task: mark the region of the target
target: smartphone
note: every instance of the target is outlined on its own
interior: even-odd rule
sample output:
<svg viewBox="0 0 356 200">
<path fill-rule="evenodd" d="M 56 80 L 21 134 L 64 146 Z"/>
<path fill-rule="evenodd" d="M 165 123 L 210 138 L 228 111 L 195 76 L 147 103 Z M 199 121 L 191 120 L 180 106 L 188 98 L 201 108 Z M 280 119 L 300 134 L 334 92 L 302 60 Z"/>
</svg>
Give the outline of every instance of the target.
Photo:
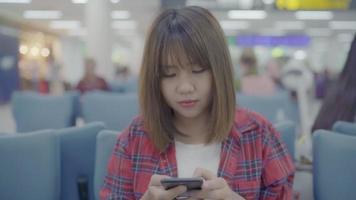
<svg viewBox="0 0 356 200">
<path fill-rule="evenodd" d="M 201 177 L 196 177 L 192 178 L 166 178 L 161 180 L 161 183 L 163 187 L 167 190 L 177 186 L 182 185 L 186 186 L 188 191 L 191 190 L 201 190 L 201 189 L 203 182 L 203 178 Z"/>
</svg>

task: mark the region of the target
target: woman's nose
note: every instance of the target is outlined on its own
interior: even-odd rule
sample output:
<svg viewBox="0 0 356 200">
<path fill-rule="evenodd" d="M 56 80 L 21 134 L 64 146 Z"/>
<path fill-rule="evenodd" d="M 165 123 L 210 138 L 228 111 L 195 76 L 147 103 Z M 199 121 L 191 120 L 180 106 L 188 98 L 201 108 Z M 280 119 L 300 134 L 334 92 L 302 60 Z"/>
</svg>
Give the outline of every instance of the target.
<svg viewBox="0 0 356 200">
<path fill-rule="evenodd" d="M 183 75 L 180 77 L 179 78 L 177 86 L 177 91 L 182 94 L 190 93 L 194 91 L 195 88 L 192 80 L 190 76 L 186 74 L 187 75 Z"/>
</svg>

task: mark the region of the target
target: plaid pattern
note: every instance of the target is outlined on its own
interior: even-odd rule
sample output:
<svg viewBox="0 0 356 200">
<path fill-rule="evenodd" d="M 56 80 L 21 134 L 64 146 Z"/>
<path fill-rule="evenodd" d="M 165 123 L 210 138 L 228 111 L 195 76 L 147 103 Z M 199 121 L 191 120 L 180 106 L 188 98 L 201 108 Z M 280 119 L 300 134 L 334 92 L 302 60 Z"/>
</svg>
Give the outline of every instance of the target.
<svg viewBox="0 0 356 200">
<path fill-rule="evenodd" d="M 293 194 L 292 187 L 295 169 L 291 158 L 288 153 L 285 145 L 281 140 L 280 136 L 268 121 L 258 114 L 242 109 L 236 109 L 234 126 L 226 140 L 222 142 L 222 146 L 220 162 L 218 172 L 218 176 L 224 178 L 233 190 L 246 199 L 258 199 L 269 200 L 273 199 L 284 200 L 292 199 Z M 140 199 L 148 187 L 150 177 L 154 174 L 162 174 L 177 177 L 177 163 L 176 163 L 174 142 L 171 142 L 163 152 L 156 149 L 143 128 L 142 117 L 137 117 L 132 123 L 119 137 L 108 166 L 108 173 L 105 179 L 104 184 L 100 192 L 100 199 L 104 200 L 113 199 Z"/>
</svg>

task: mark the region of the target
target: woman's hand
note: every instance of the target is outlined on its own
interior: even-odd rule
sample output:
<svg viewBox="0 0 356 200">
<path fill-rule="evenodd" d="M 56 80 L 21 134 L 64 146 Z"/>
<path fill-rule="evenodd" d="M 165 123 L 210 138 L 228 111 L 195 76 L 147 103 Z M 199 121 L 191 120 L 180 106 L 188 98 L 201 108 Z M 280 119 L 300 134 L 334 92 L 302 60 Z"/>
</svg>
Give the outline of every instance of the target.
<svg viewBox="0 0 356 200">
<path fill-rule="evenodd" d="M 195 191 L 190 194 L 194 198 L 200 199 L 223 200 L 243 200 L 245 199 L 230 189 L 229 185 L 228 184 L 224 178 L 218 177 L 213 173 L 210 171 L 206 169 L 201 168 L 197 168 L 194 173 L 193 177 L 203 177 L 205 180 L 202 186 L 202 190 L 200 191 Z"/>
<path fill-rule="evenodd" d="M 160 181 L 165 178 L 169 178 L 169 176 L 162 175 L 158 175 L 154 174 L 151 178 L 148 189 L 147 190 L 144 194 L 141 200 L 170 200 L 174 199 L 179 195 L 187 191 L 187 188 L 184 186 L 179 186 L 172 188 L 168 190 L 165 190 L 161 184 Z"/>
</svg>

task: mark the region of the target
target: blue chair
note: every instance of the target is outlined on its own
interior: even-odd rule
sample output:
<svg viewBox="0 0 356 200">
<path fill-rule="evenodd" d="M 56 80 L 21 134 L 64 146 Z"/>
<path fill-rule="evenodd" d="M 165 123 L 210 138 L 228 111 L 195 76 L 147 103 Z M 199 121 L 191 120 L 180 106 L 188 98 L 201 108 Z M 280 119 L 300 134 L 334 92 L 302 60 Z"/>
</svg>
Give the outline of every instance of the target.
<svg viewBox="0 0 356 200">
<path fill-rule="evenodd" d="M 135 116 L 139 113 L 139 107 L 138 98 L 136 94 L 122 94 L 103 92 L 92 92 L 83 95 L 82 100 L 82 115 L 85 122 L 101 121 L 105 123 L 109 130 L 116 130 L 120 131 L 127 127 Z"/>
<path fill-rule="evenodd" d="M 55 129 L 73 126 L 75 124 L 74 109 L 74 98 L 73 94 L 65 94 L 61 96 L 42 95 L 34 92 L 18 92 L 13 92 L 12 101 L 12 110 L 13 114 L 16 124 L 17 128 L 17 132 L 25 132 L 44 129 Z"/>
<path fill-rule="evenodd" d="M 257 112 L 264 116 L 270 121 L 274 123 L 281 121 L 288 120 L 298 123 L 299 121 L 299 113 L 297 104 L 292 101 L 289 96 L 288 92 L 280 92 L 275 95 L 269 96 L 258 96 L 246 95 L 241 93 L 237 94 L 236 102 L 238 106 L 241 106 Z"/>
<path fill-rule="evenodd" d="M 341 134 L 337 134 L 333 132 L 324 130 L 317 130 L 313 135 L 313 175 L 314 195 L 316 200 L 324 200 L 347 199 L 355 199 L 356 195 L 356 191 L 355 187 L 356 183 L 356 172 L 355 168 L 356 164 L 356 137 Z"/>
<path fill-rule="evenodd" d="M 295 155 L 295 148 L 296 130 L 296 124 L 291 121 L 284 121 L 282 122 L 281 122 L 274 124 L 275 129 L 281 134 L 281 137 L 283 141 L 286 145 L 288 150 L 289 151 L 292 158 L 294 159 Z"/>
<path fill-rule="evenodd" d="M 356 123 L 354 123 L 343 121 L 338 121 L 333 125 L 332 130 L 335 132 L 342 133 L 347 135 L 356 136 Z"/>
<path fill-rule="evenodd" d="M 120 93 L 137 93 L 138 89 L 138 77 L 131 77 L 126 81 L 124 82 L 120 81 L 116 81 L 114 80 L 109 82 L 109 85 L 110 91 Z"/>
<path fill-rule="evenodd" d="M 137 93 L 138 89 L 138 77 L 134 77 L 130 78 L 124 85 L 123 83 L 123 88 L 125 93 Z"/>
<path fill-rule="evenodd" d="M 76 122 L 76 118 L 79 117 L 81 117 L 81 107 L 80 100 L 81 94 L 80 96 L 80 91 L 74 90 L 70 91 L 68 91 L 64 94 L 71 96 L 73 104 L 73 113 L 72 118 L 73 122 Z"/>
<path fill-rule="evenodd" d="M 62 129 L 57 131 L 58 136 L 59 136 L 61 152 L 61 200 L 67 200 L 88 199 L 86 198 L 93 199 L 94 196 L 93 187 L 94 168 L 95 162 L 96 137 L 99 132 L 104 129 L 104 124 L 99 122 L 88 124 L 82 127 L 77 127 Z"/>
<path fill-rule="evenodd" d="M 58 200 L 60 195 L 59 193 L 60 183 L 60 152 L 58 138 L 54 132 L 54 131 L 47 130 L 45 131 L 41 131 L 23 134 L 8 134 L 0 137 L 0 199 L 7 200 L 16 200 L 20 199 L 33 200 Z"/>
<path fill-rule="evenodd" d="M 111 131 L 107 130 L 103 130 L 97 135 L 96 146 L 95 170 L 94 185 L 94 193 L 96 198 L 94 199 L 99 199 L 99 195 L 100 189 L 103 185 L 105 176 L 107 172 L 107 166 L 111 155 L 115 146 L 119 132 Z"/>
</svg>

